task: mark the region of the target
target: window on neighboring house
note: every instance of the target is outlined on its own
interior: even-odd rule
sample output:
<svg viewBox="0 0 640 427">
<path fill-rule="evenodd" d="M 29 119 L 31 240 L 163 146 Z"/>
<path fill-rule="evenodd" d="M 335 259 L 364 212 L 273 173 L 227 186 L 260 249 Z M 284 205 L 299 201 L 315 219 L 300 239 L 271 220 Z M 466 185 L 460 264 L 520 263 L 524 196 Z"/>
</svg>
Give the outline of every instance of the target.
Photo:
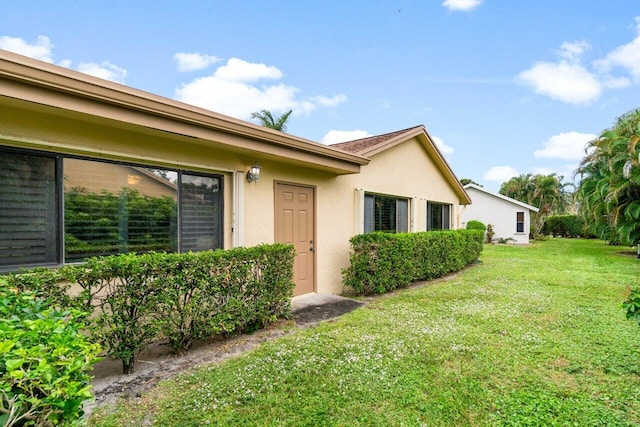
<svg viewBox="0 0 640 427">
<path fill-rule="evenodd" d="M 525 220 L 525 217 L 524 212 L 517 212 L 516 215 L 516 232 L 519 233 L 524 233 L 525 223 L 524 225 Z"/>
<path fill-rule="evenodd" d="M 440 230 L 447 230 L 451 228 L 450 226 L 451 220 L 450 221 L 451 211 L 451 205 L 442 203 L 432 202 L 427 202 L 427 231 Z"/>
<path fill-rule="evenodd" d="M 364 232 L 382 231 L 389 232 L 408 232 L 408 199 L 370 194 L 365 194 L 364 219 Z"/>
<path fill-rule="evenodd" d="M 134 165 L 6 151 L 0 151 L 0 163 L 9 166 L 0 171 L 0 203 L 4 207 L 0 211 L 0 269 L 9 270 L 27 266 L 79 262 L 93 256 L 160 251 L 172 252 L 223 248 L 223 207 L 222 176 L 194 174 L 175 170 L 157 169 Z"/>
</svg>

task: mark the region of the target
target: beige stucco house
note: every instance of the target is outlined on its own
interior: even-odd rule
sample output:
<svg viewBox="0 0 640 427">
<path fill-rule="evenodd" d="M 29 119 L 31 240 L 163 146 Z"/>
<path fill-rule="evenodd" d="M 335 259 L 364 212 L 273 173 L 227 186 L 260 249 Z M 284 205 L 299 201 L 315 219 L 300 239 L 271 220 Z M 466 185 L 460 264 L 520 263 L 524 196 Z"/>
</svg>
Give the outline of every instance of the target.
<svg viewBox="0 0 640 427">
<path fill-rule="evenodd" d="M 295 293 L 341 293 L 341 271 L 349 262 L 349 238 L 356 234 L 373 230 L 412 231 L 460 227 L 461 206 L 469 204 L 471 200 L 423 126 L 360 140 L 328 146 L 22 56 L 0 50 L 0 271 L 11 271 L 23 267 L 60 265 L 81 260 L 77 254 L 107 250 L 123 251 L 164 245 L 175 251 L 194 251 L 288 241 L 296 246 Z M 258 180 L 248 180 L 248 172 L 254 165 L 260 168 Z M 70 188 L 85 188 L 72 194 Z"/>
<path fill-rule="evenodd" d="M 465 228 L 467 221 L 478 220 L 485 224 L 492 224 L 494 232 L 494 239 L 512 239 L 512 243 L 523 244 L 528 244 L 531 221 L 531 212 L 538 212 L 538 208 L 500 194 L 492 192 L 475 184 L 471 183 L 464 186 L 473 203 L 463 207 L 461 211 L 461 226 Z"/>
</svg>

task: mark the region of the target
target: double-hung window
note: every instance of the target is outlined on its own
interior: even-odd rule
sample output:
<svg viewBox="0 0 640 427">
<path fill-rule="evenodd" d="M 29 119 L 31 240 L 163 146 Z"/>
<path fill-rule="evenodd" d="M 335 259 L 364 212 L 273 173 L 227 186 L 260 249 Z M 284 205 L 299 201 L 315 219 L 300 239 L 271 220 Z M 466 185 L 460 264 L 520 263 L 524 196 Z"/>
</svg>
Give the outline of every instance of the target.
<svg viewBox="0 0 640 427">
<path fill-rule="evenodd" d="M 408 208 L 408 199 L 372 194 L 365 194 L 364 203 L 364 232 L 380 231 L 398 233 L 408 231 L 408 219 L 409 215 Z"/>
<path fill-rule="evenodd" d="M 427 231 L 440 230 L 446 230 L 450 229 L 451 219 L 451 205 L 442 203 L 432 202 L 427 202 Z"/>
<path fill-rule="evenodd" d="M 67 262 L 79 262 L 93 256 L 156 251 L 177 252 L 223 248 L 223 177 L 177 170 L 151 168 L 139 165 L 107 162 L 28 152 L 0 150 L 0 217 L 0 270 L 9 270 L 38 265 L 58 265 Z"/>
<path fill-rule="evenodd" d="M 525 223 L 525 217 L 524 212 L 517 212 L 516 215 L 516 232 L 519 233 L 524 233 Z"/>
</svg>

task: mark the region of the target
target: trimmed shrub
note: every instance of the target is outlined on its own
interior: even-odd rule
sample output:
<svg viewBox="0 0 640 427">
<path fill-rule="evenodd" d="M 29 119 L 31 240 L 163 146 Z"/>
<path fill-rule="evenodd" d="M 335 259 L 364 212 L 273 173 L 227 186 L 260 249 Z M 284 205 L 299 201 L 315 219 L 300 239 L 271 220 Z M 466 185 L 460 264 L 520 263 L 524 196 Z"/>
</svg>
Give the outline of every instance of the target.
<svg viewBox="0 0 640 427">
<path fill-rule="evenodd" d="M 102 345 L 108 356 L 121 360 L 124 374 L 133 371 L 136 355 L 152 342 L 161 338 L 168 338 L 170 346 L 178 351 L 185 351 L 198 339 L 221 334 L 225 336 L 260 327 L 281 317 L 290 316 L 293 290 L 293 265 L 295 254 L 293 245 L 273 244 L 254 247 L 180 254 L 150 253 L 141 255 L 129 254 L 89 259 L 82 265 L 66 266 L 58 270 L 38 269 L 7 277 L 10 282 L 21 290 L 35 289 L 41 295 L 51 296 L 59 307 L 82 307 L 90 324 L 86 331 L 92 341 Z M 69 290 L 75 283 L 82 291 L 70 297 Z"/>
<path fill-rule="evenodd" d="M 585 224 L 582 218 L 577 215 L 554 215 L 546 218 L 542 231 L 542 234 L 555 236 L 558 237 L 571 237 L 575 238 L 580 237 L 586 237 L 585 228 Z"/>
<path fill-rule="evenodd" d="M 466 229 L 472 229 L 485 231 L 487 227 L 486 226 L 485 224 L 480 221 L 476 220 L 470 220 L 472 221 L 468 221 L 466 225 Z"/>
<path fill-rule="evenodd" d="M 83 414 L 83 402 L 92 397 L 89 370 L 98 359 L 99 345 L 90 343 L 79 331 L 83 326 L 80 321 L 86 315 L 75 310 L 63 310 L 50 306 L 50 302 L 41 298 L 34 293 L 9 287 L 0 279 L 0 372 L 0 397 L 2 404 L 0 411 L 0 425 L 6 426 L 39 425 L 74 425 Z"/>
<path fill-rule="evenodd" d="M 433 279 L 458 270 L 477 260 L 482 250 L 483 232 L 479 230 L 448 230 L 417 233 L 401 233 L 395 234 L 378 232 L 358 235 L 351 239 L 352 252 L 349 267 L 343 270 L 344 285 L 351 288 L 358 294 L 367 294 L 382 293 L 409 286 L 413 281 Z"/>
<path fill-rule="evenodd" d="M 167 265 L 158 281 L 164 290 L 155 314 L 162 334 L 169 338 L 169 346 L 179 351 L 186 351 L 196 340 L 215 335 L 229 335 L 262 327 L 280 317 L 290 316 L 293 287 L 293 246 L 276 244 L 222 251 L 170 255 L 166 259 Z"/>
</svg>

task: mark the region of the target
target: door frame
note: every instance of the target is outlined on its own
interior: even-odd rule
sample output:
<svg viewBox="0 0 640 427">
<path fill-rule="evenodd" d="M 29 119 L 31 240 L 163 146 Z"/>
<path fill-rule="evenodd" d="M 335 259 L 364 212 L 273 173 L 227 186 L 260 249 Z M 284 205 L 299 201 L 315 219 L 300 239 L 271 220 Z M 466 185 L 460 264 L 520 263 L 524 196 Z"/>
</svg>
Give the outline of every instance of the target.
<svg viewBox="0 0 640 427">
<path fill-rule="evenodd" d="M 318 250 L 317 227 L 317 213 L 318 209 L 317 200 L 317 185 L 303 184 L 295 182 L 278 180 L 274 180 L 273 192 L 274 206 L 274 211 L 277 205 L 277 189 L 278 185 L 285 185 L 309 189 L 313 190 L 313 245 L 314 249 L 312 254 L 314 267 L 313 270 L 313 292 L 317 293 L 318 287 L 318 265 L 317 254 Z M 274 241 L 276 243 L 277 235 L 277 226 L 276 222 L 278 213 L 274 212 Z"/>
</svg>

